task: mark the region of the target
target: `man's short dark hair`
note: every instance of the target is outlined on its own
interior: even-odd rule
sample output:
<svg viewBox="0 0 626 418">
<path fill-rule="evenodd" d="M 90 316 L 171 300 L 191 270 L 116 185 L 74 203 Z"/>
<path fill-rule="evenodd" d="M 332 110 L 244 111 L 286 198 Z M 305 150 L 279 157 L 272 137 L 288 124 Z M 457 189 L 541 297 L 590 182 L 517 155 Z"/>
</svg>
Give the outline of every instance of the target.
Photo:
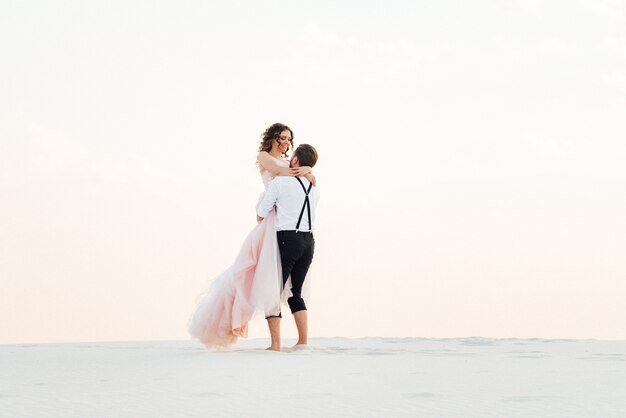
<svg viewBox="0 0 626 418">
<path fill-rule="evenodd" d="M 312 146 L 308 144 L 300 144 L 294 152 L 294 156 L 298 157 L 299 165 L 304 166 L 314 167 L 318 159 L 318 155 L 316 149 Z"/>
</svg>

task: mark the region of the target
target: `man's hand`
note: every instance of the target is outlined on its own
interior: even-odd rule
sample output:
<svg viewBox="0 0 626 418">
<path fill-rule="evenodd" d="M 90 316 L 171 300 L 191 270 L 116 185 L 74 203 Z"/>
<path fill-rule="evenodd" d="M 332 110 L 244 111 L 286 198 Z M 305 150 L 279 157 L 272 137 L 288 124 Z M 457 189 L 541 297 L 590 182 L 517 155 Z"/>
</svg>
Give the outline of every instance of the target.
<svg viewBox="0 0 626 418">
<path fill-rule="evenodd" d="M 257 215 L 256 218 L 257 218 L 257 222 L 260 223 L 262 222 L 264 218 Z"/>
</svg>

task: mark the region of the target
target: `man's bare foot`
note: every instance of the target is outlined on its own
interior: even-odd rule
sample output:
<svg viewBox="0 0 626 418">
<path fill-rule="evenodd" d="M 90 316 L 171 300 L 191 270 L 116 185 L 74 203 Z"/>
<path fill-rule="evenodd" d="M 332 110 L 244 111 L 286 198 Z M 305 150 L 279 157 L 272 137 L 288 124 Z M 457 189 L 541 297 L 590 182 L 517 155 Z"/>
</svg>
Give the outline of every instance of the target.
<svg viewBox="0 0 626 418">
<path fill-rule="evenodd" d="M 297 344 L 291 347 L 291 351 L 313 351 L 311 347 L 308 344 L 304 343 L 297 343 Z"/>
<path fill-rule="evenodd" d="M 280 352 L 281 351 L 280 347 L 275 347 L 271 346 L 265 349 L 268 351 L 276 351 Z"/>
</svg>

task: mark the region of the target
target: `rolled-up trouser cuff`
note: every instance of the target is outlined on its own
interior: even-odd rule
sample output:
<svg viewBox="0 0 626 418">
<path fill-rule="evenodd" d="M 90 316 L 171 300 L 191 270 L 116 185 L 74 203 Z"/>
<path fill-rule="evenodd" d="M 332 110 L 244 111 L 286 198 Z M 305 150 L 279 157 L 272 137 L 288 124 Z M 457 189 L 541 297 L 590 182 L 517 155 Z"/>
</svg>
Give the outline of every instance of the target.
<svg viewBox="0 0 626 418">
<path fill-rule="evenodd" d="M 291 297 L 289 298 L 288 299 L 288 303 L 292 314 L 294 313 L 302 310 L 306 310 L 306 306 L 304 301 L 301 297 L 299 298 Z"/>
</svg>

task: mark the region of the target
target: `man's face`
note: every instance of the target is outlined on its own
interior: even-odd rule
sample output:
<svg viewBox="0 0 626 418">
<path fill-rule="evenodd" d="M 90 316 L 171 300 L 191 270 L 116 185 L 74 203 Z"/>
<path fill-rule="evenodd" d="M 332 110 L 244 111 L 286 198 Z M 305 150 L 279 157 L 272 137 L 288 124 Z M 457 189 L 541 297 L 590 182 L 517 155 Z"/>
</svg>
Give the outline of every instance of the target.
<svg viewBox="0 0 626 418">
<path fill-rule="evenodd" d="M 299 163 L 298 159 L 294 154 L 290 160 L 290 166 L 291 168 L 295 167 L 299 167 Z"/>
</svg>

